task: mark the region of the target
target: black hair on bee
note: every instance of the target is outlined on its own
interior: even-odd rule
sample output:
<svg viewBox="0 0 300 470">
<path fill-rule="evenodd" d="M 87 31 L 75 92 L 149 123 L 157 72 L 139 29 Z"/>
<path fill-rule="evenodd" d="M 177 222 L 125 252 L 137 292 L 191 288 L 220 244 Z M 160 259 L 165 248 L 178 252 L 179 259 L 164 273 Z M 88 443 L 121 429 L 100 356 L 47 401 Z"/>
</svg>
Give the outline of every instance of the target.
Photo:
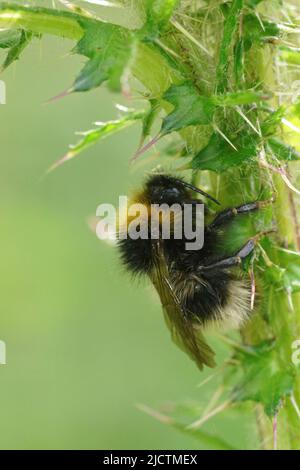
<svg viewBox="0 0 300 470">
<path fill-rule="evenodd" d="M 176 240 L 171 234 L 170 239 L 152 238 L 150 232 L 147 239 L 120 238 L 118 242 L 123 263 L 133 274 L 149 276 L 160 297 L 167 325 L 170 329 L 173 341 L 194 360 L 201 370 L 204 364 L 212 368 L 215 364 L 214 353 L 204 339 L 203 328 L 212 323 L 221 324 L 226 323 L 237 328 L 250 317 L 251 289 L 248 282 L 232 268 L 240 265 L 241 261 L 253 251 L 257 237 L 252 238 L 237 252 L 230 256 L 221 256 L 216 254 L 216 246 L 222 246 L 222 228 L 236 216 L 254 211 L 263 206 L 266 202 L 255 201 L 234 208 L 230 208 L 220 211 L 209 224 L 204 226 L 204 246 L 198 250 L 186 250 L 186 236 Z M 178 204 L 183 208 L 185 204 L 191 204 L 194 208 L 198 204 L 204 204 L 202 200 L 196 199 L 195 192 L 219 205 L 218 201 L 200 189 L 180 179 L 167 175 L 155 174 L 150 176 L 146 182 L 143 190 L 134 197 L 133 202 L 143 204 L 148 208 L 147 213 L 148 223 L 151 217 L 150 208 L 152 204 Z M 125 231 L 130 219 L 125 217 Z M 192 211 L 192 218 L 196 217 L 196 211 Z"/>
</svg>

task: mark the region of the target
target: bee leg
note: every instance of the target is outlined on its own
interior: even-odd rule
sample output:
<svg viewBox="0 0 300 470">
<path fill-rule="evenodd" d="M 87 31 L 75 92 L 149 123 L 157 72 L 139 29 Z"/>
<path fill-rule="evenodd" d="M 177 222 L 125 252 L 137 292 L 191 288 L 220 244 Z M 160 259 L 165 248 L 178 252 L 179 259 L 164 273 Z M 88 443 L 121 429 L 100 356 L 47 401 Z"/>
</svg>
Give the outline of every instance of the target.
<svg viewBox="0 0 300 470">
<path fill-rule="evenodd" d="M 241 264 L 242 259 L 240 256 L 236 255 L 236 256 L 229 257 L 218 261 L 212 264 L 204 266 L 200 266 L 198 269 L 199 272 L 206 272 L 212 270 L 219 269 L 223 269 L 235 266 Z M 253 249 L 252 247 L 252 250 L 248 252 L 250 253 Z"/>
<path fill-rule="evenodd" d="M 263 201 L 257 201 L 245 204 L 238 207 L 234 208 L 225 209 L 224 211 L 220 212 L 207 228 L 210 230 L 214 229 L 228 222 L 233 219 L 236 215 L 245 214 L 249 213 L 254 211 L 265 207 L 270 204 L 274 202 L 275 199 L 273 197 L 269 200 Z"/>
<path fill-rule="evenodd" d="M 200 272 L 203 272 L 216 269 L 222 269 L 232 267 L 241 264 L 242 260 L 246 258 L 254 249 L 259 239 L 264 236 L 270 233 L 274 233 L 276 231 L 274 229 L 266 231 L 260 233 L 248 240 L 246 244 L 233 256 L 220 260 L 212 264 L 204 266 L 200 266 L 199 269 Z"/>
</svg>

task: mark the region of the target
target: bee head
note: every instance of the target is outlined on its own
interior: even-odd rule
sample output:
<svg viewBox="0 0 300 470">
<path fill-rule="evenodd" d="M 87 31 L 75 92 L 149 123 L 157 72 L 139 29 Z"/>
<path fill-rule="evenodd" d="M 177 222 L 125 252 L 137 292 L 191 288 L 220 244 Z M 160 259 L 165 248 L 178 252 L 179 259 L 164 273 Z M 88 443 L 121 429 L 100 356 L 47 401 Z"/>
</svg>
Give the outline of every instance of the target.
<svg viewBox="0 0 300 470">
<path fill-rule="evenodd" d="M 169 205 L 177 203 L 182 203 L 192 198 L 191 193 L 195 192 L 200 194 L 211 200 L 216 204 L 221 205 L 218 201 L 207 193 L 200 189 L 188 183 L 181 179 L 178 179 L 168 175 L 152 175 L 146 183 L 146 190 L 145 192 L 148 202 L 152 204 L 160 204 L 165 203 Z"/>
<path fill-rule="evenodd" d="M 165 203 L 169 205 L 176 203 L 180 203 L 189 197 L 189 194 L 187 190 L 182 184 L 181 180 L 178 180 L 172 177 L 165 175 L 155 175 L 150 177 L 146 183 L 146 192 L 148 201 L 152 204 L 160 204 Z"/>
</svg>

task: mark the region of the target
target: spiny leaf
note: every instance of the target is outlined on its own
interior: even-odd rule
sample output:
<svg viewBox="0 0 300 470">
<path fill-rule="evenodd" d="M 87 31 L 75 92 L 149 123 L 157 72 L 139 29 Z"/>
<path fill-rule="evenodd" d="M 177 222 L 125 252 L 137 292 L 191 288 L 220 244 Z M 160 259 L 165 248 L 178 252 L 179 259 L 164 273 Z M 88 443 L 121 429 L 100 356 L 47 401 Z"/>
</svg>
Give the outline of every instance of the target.
<svg viewBox="0 0 300 470">
<path fill-rule="evenodd" d="M 97 22 L 83 22 L 85 29 L 84 37 L 78 43 L 74 51 L 77 53 L 84 55 L 90 59 L 85 66 L 75 81 L 73 91 L 87 91 L 99 86 L 105 81 L 108 81 L 109 88 L 113 91 L 120 91 L 122 88 L 122 80 L 134 52 L 134 34 L 123 28 L 115 25 Z"/>
<path fill-rule="evenodd" d="M 231 167 L 239 165 L 245 161 L 255 157 L 257 145 L 257 137 L 250 135 L 244 135 L 234 139 L 232 143 L 237 150 L 236 150 L 221 136 L 217 133 L 213 133 L 207 146 L 198 153 L 193 159 L 191 163 L 192 170 L 211 170 L 220 173 Z"/>
<path fill-rule="evenodd" d="M 269 138 L 267 142 L 269 147 L 276 157 L 280 160 L 288 161 L 299 160 L 300 158 L 300 153 L 295 150 L 295 148 L 283 142 L 276 138 Z"/>
<path fill-rule="evenodd" d="M 94 56 L 97 49 L 101 49 L 105 48 L 107 42 L 110 38 L 111 32 L 118 32 L 123 33 L 124 28 L 106 23 L 102 23 L 97 21 L 92 21 L 82 18 L 81 21 L 81 25 L 84 31 L 84 33 L 82 37 L 76 45 L 73 50 L 74 53 L 80 54 L 90 58 Z"/>
<path fill-rule="evenodd" d="M 163 99 L 173 105 L 174 109 L 163 121 L 161 132 L 164 135 L 170 132 L 179 130 L 188 126 L 195 125 L 203 125 L 212 123 L 215 108 L 218 106 L 228 106 L 245 105 L 263 100 L 269 98 L 266 95 L 255 92 L 251 90 L 225 94 L 221 95 L 203 96 L 199 94 L 191 82 L 186 82 L 180 85 L 172 85 L 163 96 Z"/>
<path fill-rule="evenodd" d="M 278 411 L 285 397 L 291 394 L 293 389 L 295 377 L 295 371 L 293 367 L 283 362 L 277 351 L 276 343 L 267 341 L 257 346 L 252 346 L 253 355 L 246 354 L 241 350 L 236 353 L 235 357 L 241 362 L 241 366 L 243 370 L 243 375 L 233 392 L 233 397 L 234 401 L 244 401 L 251 400 L 263 404 L 266 413 L 269 417 L 273 417 Z"/>
<path fill-rule="evenodd" d="M 212 120 L 215 106 L 211 98 L 204 96 L 200 96 L 195 90 L 191 83 L 186 83 L 178 86 L 172 85 L 163 96 L 163 99 L 174 105 L 174 110 L 164 119 L 161 130 L 164 135 L 170 132 L 178 130 L 191 125 L 204 124 L 210 124 Z"/>
<path fill-rule="evenodd" d="M 131 63 L 133 62 L 138 42 L 143 39 L 149 34 L 150 29 L 153 34 L 153 28 L 159 30 L 167 23 L 178 1 L 170 0 L 164 1 L 158 0 L 152 1 L 147 4 L 147 25 L 139 31 L 134 32 L 117 25 L 84 19 L 80 23 L 85 32 L 73 52 L 89 57 L 89 60 L 75 81 L 72 91 L 87 91 L 99 86 L 107 80 L 109 88 L 113 91 L 119 91 L 128 92 L 127 78 Z"/>
<path fill-rule="evenodd" d="M 4 70 L 15 61 L 18 60 L 21 54 L 31 40 L 33 36 L 33 33 L 26 31 L 22 30 L 20 35 L 18 39 L 16 38 L 14 42 L 12 47 L 11 47 L 3 64 L 1 68 L 2 72 Z"/>
<path fill-rule="evenodd" d="M 70 146 L 70 150 L 66 153 L 67 154 L 63 157 L 52 166 L 50 170 L 52 170 L 60 165 L 65 162 L 73 158 L 84 151 L 89 147 L 101 140 L 129 126 L 138 120 L 142 119 L 145 115 L 145 111 L 133 111 L 127 112 L 124 116 L 117 120 L 104 122 L 96 123 L 97 127 L 96 129 L 92 129 L 83 133 L 82 132 L 83 137 L 76 145 Z"/>
</svg>

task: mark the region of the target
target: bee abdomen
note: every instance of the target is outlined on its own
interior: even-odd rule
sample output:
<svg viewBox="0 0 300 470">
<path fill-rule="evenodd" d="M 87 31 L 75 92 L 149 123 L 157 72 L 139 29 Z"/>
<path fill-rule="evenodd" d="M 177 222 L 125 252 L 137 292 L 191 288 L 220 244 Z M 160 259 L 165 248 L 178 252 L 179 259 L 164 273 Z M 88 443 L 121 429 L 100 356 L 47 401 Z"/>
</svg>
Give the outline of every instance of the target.
<svg viewBox="0 0 300 470">
<path fill-rule="evenodd" d="M 214 279 L 206 280 L 202 280 L 202 282 L 195 285 L 193 292 L 186 296 L 183 301 L 185 309 L 201 324 L 205 326 L 213 323 L 223 328 L 239 328 L 249 317 L 250 313 L 250 305 L 251 293 L 249 287 L 245 281 L 234 278 L 225 272 L 219 273 Z"/>
</svg>

